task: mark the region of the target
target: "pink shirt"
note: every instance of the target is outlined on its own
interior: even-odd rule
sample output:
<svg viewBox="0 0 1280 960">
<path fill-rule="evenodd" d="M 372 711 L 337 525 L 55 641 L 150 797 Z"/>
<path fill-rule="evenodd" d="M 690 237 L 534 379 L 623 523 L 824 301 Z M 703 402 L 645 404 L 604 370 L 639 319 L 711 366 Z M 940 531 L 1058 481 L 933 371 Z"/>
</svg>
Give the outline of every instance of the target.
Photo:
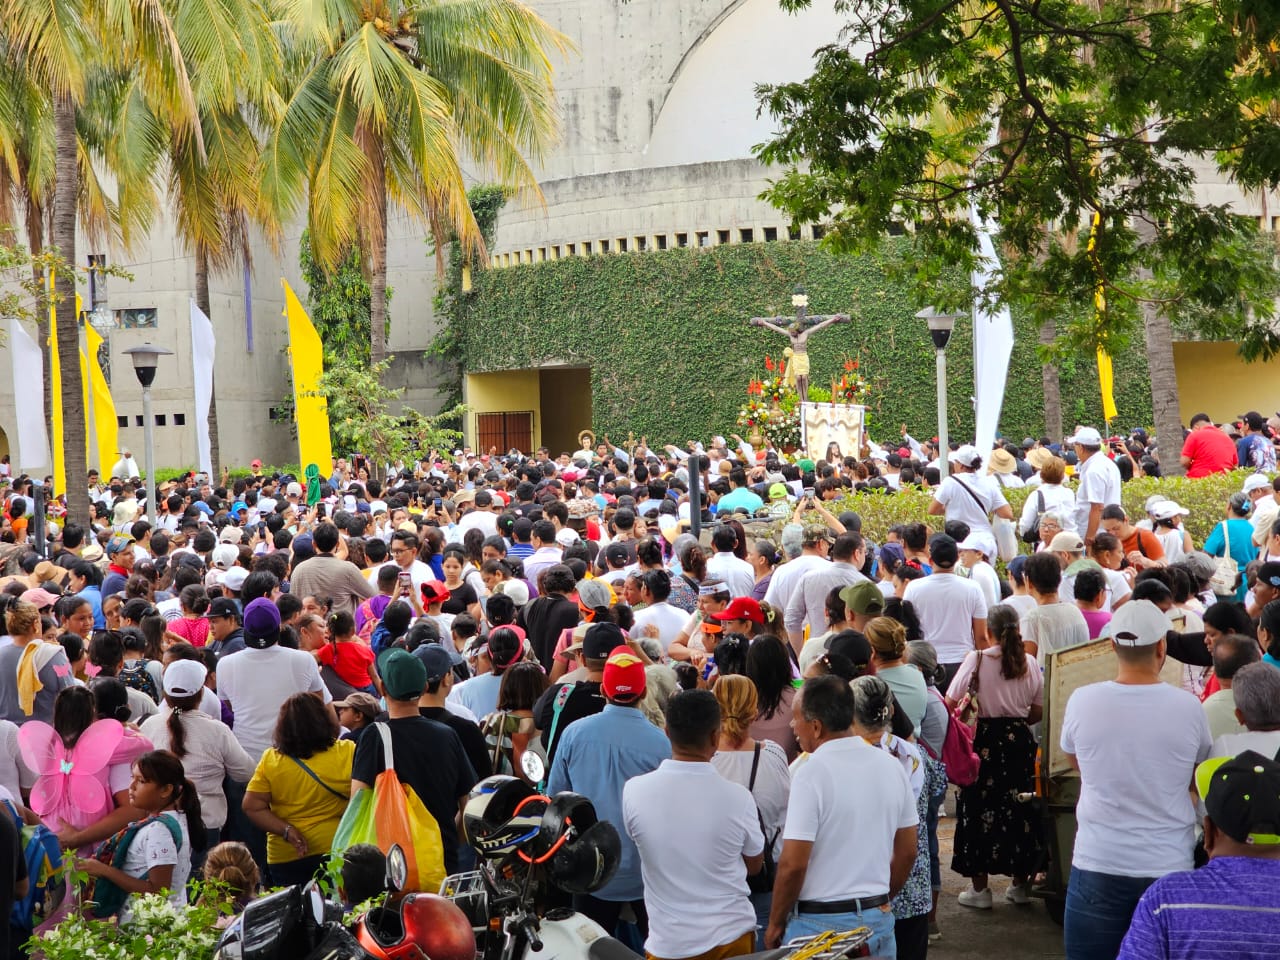
<svg viewBox="0 0 1280 960">
<path fill-rule="evenodd" d="M 1089 629 L 1089 636 L 1090 640 L 1097 639 L 1100 635 L 1103 628 L 1110 622 L 1112 615 L 1110 611 L 1098 609 L 1100 610 L 1081 610 L 1082 614 Z"/>
<path fill-rule="evenodd" d="M 1027 654 L 1027 670 L 1021 677 L 1011 680 L 1005 679 L 1000 668 L 1000 647 L 992 647 L 979 652 L 970 653 L 963 661 L 947 693 L 949 699 L 958 702 L 966 693 L 979 656 L 983 659 L 978 677 L 978 718 L 1007 717 L 1026 717 L 1031 705 L 1042 705 L 1043 681 L 1041 670 L 1034 656 Z"/>
</svg>

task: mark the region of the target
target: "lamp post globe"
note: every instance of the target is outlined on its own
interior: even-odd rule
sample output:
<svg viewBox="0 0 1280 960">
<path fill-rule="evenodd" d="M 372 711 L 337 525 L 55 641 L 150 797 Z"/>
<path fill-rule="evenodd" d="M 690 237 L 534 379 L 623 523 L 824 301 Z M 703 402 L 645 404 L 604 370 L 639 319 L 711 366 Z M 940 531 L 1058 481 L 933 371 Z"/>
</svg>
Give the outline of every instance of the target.
<svg viewBox="0 0 1280 960">
<path fill-rule="evenodd" d="M 935 351 L 937 383 L 939 469 L 940 478 L 945 479 L 948 474 L 948 464 L 949 442 L 947 424 L 946 364 L 945 351 L 950 339 L 956 321 L 964 315 L 960 313 L 939 312 L 934 306 L 927 306 L 916 314 L 917 318 L 926 321 Z"/>
<path fill-rule="evenodd" d="M 147 343 L 123 351 L 132 361 L 135 374 L 143 390 L 144 458 L 147 481 L 147 493 L 146 514 L 149 521 L 156 523 L 156 490 L 155 475 L 153 421 L 151 399 L 151 389 L 160 357 L 172 355 L 173 351 Z"/>
</svg>

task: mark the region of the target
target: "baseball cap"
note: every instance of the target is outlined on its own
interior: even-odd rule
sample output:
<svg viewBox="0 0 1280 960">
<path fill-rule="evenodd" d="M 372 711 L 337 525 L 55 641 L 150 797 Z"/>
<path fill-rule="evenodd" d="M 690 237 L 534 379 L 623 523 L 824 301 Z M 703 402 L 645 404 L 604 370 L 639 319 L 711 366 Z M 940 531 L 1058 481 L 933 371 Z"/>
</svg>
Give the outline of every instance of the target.
<svg viewBox="0 0 1280 960">
<path fill-rule="evenodd" d="M 1264 428 L 1266 421 L 1257 411 L 1251 411 L 1241 415 L 1239 419 L 1248 426 L 1251 431 L 1260 431 Z"/>
<path fill-rule="evenodd" d="M 103 558 L 103 549 L 97 542 L 89 544 L 82 549 L 81 554 L 81 559 L 89 562 L 95 563 Z"/>
<path fill-rule="evenodd" d="M 555 539 L 558 544 L 563 547 L 568 547 L 577 542 L 581 539 L 576 531 L 568 527 L 563 527 L 556 534 Z"/>
<path fill-rule="evenodd" d="M 296 481 L 291 481 L 286 486 L 286 497 L 303 497 L 303 489 L 300 483 Z"/>
<path fill-rule="evenodd" d="M 778 501 L 788 499 L 790 495 L 789 489 L 786 484 L 780 483 L 773 483 L 768 489 L 768 499 L 772 501 Z"/>
<path fill-rule="evenodd" d="M 240 612 L 238 607 L 234 600 L 224 597 L 219 597 L 212 600 L 209 605 L 206 615 L 208 618 L 223 617 L 230 617 L 240 620 Z"/>
<path fill-rule="evenodd" d="M 1209 817 L 1222 832 L 1239 843 L 1273 846 L 1280 843 L 1280 763 L 1251 750 L 1232 757 L 1215 757 L 1204 761 L 1196 768 L 1195 781 Z"/>
<path fill-rule="evenodd" d="M 623 565 L 627 564 L 630 560 L 630 555 L 626 546 L 621 543 L 611 543 L 605 549 L 605 561 L 612 566 Z"/>
<path fill-rule="evenodd" d="M 211 561 L 214 568 L 225 571 L 231 568 L 236 562 L 239 556 L 239 552 L 235 545 L 227 543 L 221 543 L 211 551 Z"/>
<path fill-rule="evenodd" d="M 996 544 L 993 537 L 980 531 L 973 531 L 964 540 L 957 545 L 957 551 L 968 550 L 980 552 L 989 560 L 995 559 L 997 552 Z"/>
<path fill-rule="evenodd" d="M 762 625 L 766 619 L 758 601 L 749 597 L 738 597 L 733 599 L 723 611 L 710 613 L 706 616 L 719 621 L 738 620 L 750 621 Z"/>
<path fill-rule="evenodd" d="M 251 468 L 255 470 L 262 468 L 262 461 L 259 459 L 255 459 L 251 461 Z"/>
<path fill-rule="evenodd" d="M 1242 492 L 1247 494 L 1262 489 L 1273 489 L 1273 484 L 1271 480 L 1263 474 L 1255 473 L 1246 478 L 1242 487 Z"/>
<path fill-rule="evenodd" d="M 237 566 L 233 566 L 225 572 L 221 582 L 224 587 L 233 591 L 239 591 L 244 585 L 249 573 L 245 568 Z"/>
<path fill-rule="evenodd" d="M 207 676 L 207 669 L 201 661 L 184 659 L 172 661 L 163 671 L 162 682 L 164 693 L 176 697 L 188 697 L 203 690 Z"/>
<path fill-rule="evenodd" d="M 222 528 L 219 534 L 219 542 L 226 544 L 238 544 L 242 542 L 243 538 L 243 529 L 234 525 L 228 524 Z"/>
<path fill-rule="evenodd" d="M 411 652 L 416 657 L 425 665 L 427 672 L 427 682 L 431 683 L 439 681 L 456 666 L 465 662 L 464 658 L 455 651 L 438 643 L 430 642 L 421 644 Z"/>
<path fill-rule="evenodd" d="M 1189 515 L 1190 510 L 1183 507 L 1174 501 L 1166 499 L 1152 506 L 1150 512 L 1154 519 L 1161 520 L 1170 519 L 1175 516 L 1184 516 Z"/>
<path fill-rule="evenodd" d="M 1066 440 L 1066 444 L 1099 447 L 1102 447 L 1102 437 L 1097 429 L 1090 427 L 1081 427 L 1074 435 Z"/>
<path fill-rule="evenodd" d="M 116 556 L 126 548 L 131 547 L 134 542 L 134 537 L 125 535 L 115 535 L 108 543 L 106 549 L 106 553 L 108 557 Z"/>
<path fill-rule="evenodd" d="M 510 579 L 497 584 L 496 591 L 510 597 L 517 607 L 522 607 L 528 603 L 530 598 L 528 585 L 522 580 Z"/>
<path fill-rule="evenodd" d="M 415 699 L 421 695 L 427 684 L 427 669 L 424 663 L 412 654 L 402 648 L 392 648 L 385 651 L 378 657 L 377 668 L 388 698 L 402 701 Z"/>
<path fill-rule="evenodd" d="M 279 611 L 275 603 L 266 597 L 259 597 L 250 602 L 244 610 L 243 623 L 246 645 L 260 649 L 268 647 L 278 641 L 281 623 Z"/>
<path fill-rule="evenodd" d="M 627 646 L 621 645 L 614 649 L 608 657 L 604 667 L 601 688 L 607 698 L 626 703 L 632 703 L 643 697 L 646 687 L 646 674 L 643 661 Z"/>
<path fill-rule="evenodd" d="M 41 588 L 33 588 L 27 590 L 21 594 L 19 599 L 23 602 L 34 604 L 38 609 L 43 610 L 52 607 L 58 600 L 59 596 Z"/>
<path fill-rule="evenodd" d="M 862 580 L 841 590 L 839 594 L 849 612 L 865 616 L 878 616 L 884 612 L 884 596 L 876 585 L 868 580 Z"/>
<path fill-rule="evenodd" d="M 606 622 L 591 625 L 586 629 L 581 645 L 583 658 L 595 660 L 607 660 L 616 649 L 625 647 L 625 637 L 622 631 L 616 624 Z"/>
<path fill-rule="evenodd" d="M 1145 600 L 1131 600 L 1120 607 L 1113 616 L 1106 631 L 1116 644 L 1133 647 L 1154 645 L 1165 637 L 1170 628 L 1170 622 L 1165 614 L 1152 601 Z"/>
<path fill-rule="evenodd" d="M 815 523 L 804 526 L 802 537 L 802 544 L 811 546 L 824 541 L 832 543 L 834 539 L 828 527 L 824 524 Z"/>
<path fill-rule="evenodd" d="M 947 458 L 948 462 L 957 462 L 967 467 L 971 467 L 981 459 L 981 455 L 977 449 L 971 445 L 961 445 L 957 450 L 948 453 Z"/>
<path fill-rule="evenodd" d="M 1049 551 L 1054 552 L 1083 552 L 1085 548 L 1083 540 L 1076 534 L 1064 531 L 1055 535 L 1049 545 Z"/>
<path fill-rule="evenodd" d="M 362 713 L 371 720 L 376 717 L 380 710 L 379 702 L 372 695 L 359 691 L 347 695 L 344 699 L 333 704 L 335 709 L 344 707 L 354 709 Z"/>
</svg>

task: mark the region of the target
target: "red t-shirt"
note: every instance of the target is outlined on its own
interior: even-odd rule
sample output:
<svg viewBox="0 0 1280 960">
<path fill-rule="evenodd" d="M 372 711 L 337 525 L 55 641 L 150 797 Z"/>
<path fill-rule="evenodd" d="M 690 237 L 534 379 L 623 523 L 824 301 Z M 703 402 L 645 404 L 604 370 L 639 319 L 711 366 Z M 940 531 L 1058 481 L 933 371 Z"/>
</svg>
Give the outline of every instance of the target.
<svg viewBox="0 0 1280 960">
<path fill-rule="evenodd" d="M 1219 472 L 1226 472 L 1234 468 L 1238 462 L 1236 447 L 1234 441 L 1219 429 L 1210 426 L 1194 430 L 1188 435 L 1181 452 L 1182 456 L 1190 459 L 1191 463 L 1186 472 L 1187 478 L 1200 478 Z"/>
<path fill-rule="evenodd" d="M 367 688 L 372 682 L 368 673 L 368 667 L 374 663 L 374 655 L 371 649 L 358 641 L 340 641 L 336 644 L 326 643 L 317 653 L 318 662 L 322 665 L 330 665 L 344 682 L 359 689 Z M 335 663 L 335 645 L 337 650 Z"/>
</svg>

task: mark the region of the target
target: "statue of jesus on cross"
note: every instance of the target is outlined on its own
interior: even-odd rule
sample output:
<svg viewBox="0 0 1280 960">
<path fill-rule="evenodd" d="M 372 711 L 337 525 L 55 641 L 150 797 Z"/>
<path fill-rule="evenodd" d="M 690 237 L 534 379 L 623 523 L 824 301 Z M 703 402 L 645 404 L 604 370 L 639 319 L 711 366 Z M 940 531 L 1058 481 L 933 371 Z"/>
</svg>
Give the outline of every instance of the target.
<svg viewBox="0 0 1280 960">
<path fill-rule="evenodd" d="M 796 286 L 792 296 L 792 305 L 797 309 L 794 320 L 782 316 L 772 318 L 756 317 L 751 319 L 751 324 L 769 329 L 787 337 L 792 348 L 788 372 L 794 376 L 798 395 L 801 402 L 808 402 L 809 359 L 807 352 L 807 340 L 810 335 L 830 325 L 849 322 L 851 318 L 843 314 L 810 316 L 807 312 L 808 298 L 802 286 Z"/>
</svg>

